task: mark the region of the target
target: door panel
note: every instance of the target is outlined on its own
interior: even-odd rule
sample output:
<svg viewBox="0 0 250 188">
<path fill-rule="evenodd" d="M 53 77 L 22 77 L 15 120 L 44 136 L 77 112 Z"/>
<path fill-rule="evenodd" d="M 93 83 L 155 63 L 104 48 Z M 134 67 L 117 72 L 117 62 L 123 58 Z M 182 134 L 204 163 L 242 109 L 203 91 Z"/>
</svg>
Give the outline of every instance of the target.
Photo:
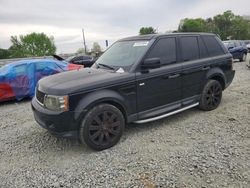
<svg viewBox="0 0 250 188">
<path fill-rule="evenodd" d="M 182 72 L 182 95 L 183 103 L 184 107 L 187 104 L 183 101 L 188 98 L 191 99 L 195 96 L 200 94 L 202 89 L 202 85 L 205 79 L 206 72 L 210 69 L 209 64 L 207 64 L 207 62 L 208 58 L 203 58 L 203 60 L 200 59 L 200 57 L 204 57 L 208 56 L 206 49 L 203 42 L 201 41 L 199 36 L 181 36 L 180 39 L 181 51 L 183 63 L 182 64 L 183 71 Z"/>
<path fill-rule="evenodd" d="M 210 68 L 210 67 L 206 58 L 202 60 L 196 60 L 182 63 L 183 68 L 182 77 L 182 84 L 183 86 L 182 91 L 183 99 L 188 98 L 193 96 L 198 95 L 201 93 L 203 84 L 204 84 L 206 77 L 206 73 Z"/>
<path fill-rule="evenodd" d="M 157 69 L 153 69 L 146 73 L 136 73 L 137 85 L 137 108 L 138 112 L 142 112 L 148 110 L 162 106 L 181 100 L 181 73 L 182 69 L 181 67 L 181 63 L 177 63 L 165 66 Z M 140 119 L 140 114 L 139 117 Z"/>
</svg>

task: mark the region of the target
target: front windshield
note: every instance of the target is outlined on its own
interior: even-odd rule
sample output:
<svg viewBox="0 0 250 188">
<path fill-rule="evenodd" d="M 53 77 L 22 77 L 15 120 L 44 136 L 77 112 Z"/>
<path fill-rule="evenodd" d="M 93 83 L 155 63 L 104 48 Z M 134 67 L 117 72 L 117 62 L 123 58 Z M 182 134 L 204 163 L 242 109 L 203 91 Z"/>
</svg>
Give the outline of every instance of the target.
<svg viewBox="0 0 250 188">
<path fill-rule="evenodd" d="M 96 63 L 101 65 L 102 64 L 107 65 L 113 67 L 120 67 L 124 68 L 128 67 L 132 65 L 136 62 L 143 56 L 146 51 L 148 47 L 149 41 L 144 40 L 142 41 L 121 41 L 117 42 L 108 49 L 96 62 Z"/>
</svg>

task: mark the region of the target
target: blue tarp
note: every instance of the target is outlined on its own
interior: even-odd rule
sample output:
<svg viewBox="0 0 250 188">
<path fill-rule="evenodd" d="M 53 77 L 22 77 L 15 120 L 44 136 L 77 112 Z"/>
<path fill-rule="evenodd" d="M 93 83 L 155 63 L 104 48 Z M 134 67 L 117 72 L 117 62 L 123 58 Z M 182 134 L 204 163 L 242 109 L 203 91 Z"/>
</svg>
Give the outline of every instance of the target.
<svg viewBox="0 0 250 188">
<path fill-rule="evenodd" d="M 32 59 L 28 60 L 23 60 L 11 63 L 4 66 L 0 68 L 0 84 L 4 85 L 8 84 L 12 89 L 16 99 L 19 100 L 23 99 L 25 97 L 33 97 L 34 95 L 36 85 L 39 80 L 43 77 L 66 71 L 68 70 L 68 63 L 51 59 Z M 1 99 L 1 94 L 0 96 L 0 101 Z"/>
</svg>

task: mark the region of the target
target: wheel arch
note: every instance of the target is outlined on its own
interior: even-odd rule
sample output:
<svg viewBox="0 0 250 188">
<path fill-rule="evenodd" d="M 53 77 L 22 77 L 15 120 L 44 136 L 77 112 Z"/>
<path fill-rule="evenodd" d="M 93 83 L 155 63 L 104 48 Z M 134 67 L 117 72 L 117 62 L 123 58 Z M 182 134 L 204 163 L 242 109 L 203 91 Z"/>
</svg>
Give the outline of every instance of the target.
<svg viewBox="0 0 250 188">
<path fill-rule="evenodd" d="M 218 68 L 214 68 L 210 70 L 207 74 L 207 80 L 211 79 L 216 80 L 221 84 L 223 90 L 225 89 L 226 85 L 226 78 L 222 70 Z"/>
<path fill-rule="evenodd" d="M 81 121 L 85 114 L 91 109 L 95 106 L 103 103 L 110 104 L 114 106 L 120 110 L 124 116 L 125 121 L 127 121 L 127 107 L 126 107 L 124 102 L 125 100 L 121 95 L 114 91 L 110 90 L 102 90 L 100 91 L 92 92 L 82 98 L 79 102 L 75 110 L 75 120 L 80 121 Z"/>
</svg>

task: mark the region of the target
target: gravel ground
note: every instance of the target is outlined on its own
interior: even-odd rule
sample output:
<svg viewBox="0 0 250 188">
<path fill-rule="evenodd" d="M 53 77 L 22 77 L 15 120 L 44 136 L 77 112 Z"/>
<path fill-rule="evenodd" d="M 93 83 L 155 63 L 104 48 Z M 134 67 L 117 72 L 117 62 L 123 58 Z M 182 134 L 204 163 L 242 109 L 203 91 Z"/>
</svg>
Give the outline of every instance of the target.
<svg viewBox="0 0 250 188">
<path fill-rule="evenodd" d="M 53 137 L 45 130 L 39 127 L 34 120 L 29 101 L 5 103 L 0 105 L 0 187 L 151 187 L 241 187 L 250 187 L 250 86 L 250 72 L 243 63 L 236 62 L 234 67 L 236 71 L 236 76 L 232 84 L 223 94 L 223 100 L 218 109 L 208 112 L 204 112 L 194 108 L 174 116 L 150 123 L 137 125 L 132 124 L 128 126 L 120 142 L 113 148 L 99 152 L 93 151 L 86 147 L 80 145 L 77 141 Z"/>
</svg>

